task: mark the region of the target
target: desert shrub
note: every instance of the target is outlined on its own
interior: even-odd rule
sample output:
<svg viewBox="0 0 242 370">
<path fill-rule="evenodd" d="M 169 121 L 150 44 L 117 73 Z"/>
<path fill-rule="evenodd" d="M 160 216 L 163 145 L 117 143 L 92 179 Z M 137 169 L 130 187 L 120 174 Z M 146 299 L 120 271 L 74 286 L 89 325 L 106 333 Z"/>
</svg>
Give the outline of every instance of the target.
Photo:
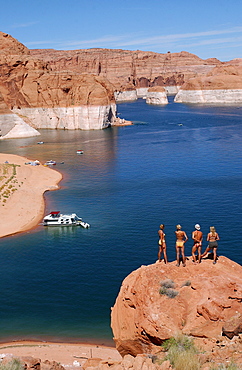
<svg viewBox="0 0 242 370">
<path fill-rule="evenodd" d="M 177 291 L 173 289 L 167 289 L 165 294 L 170 298 L 174 298 L 178 295 L 178 291 Z"/>
<path fill-rule="evenodd" d="M 24 366 L 23 365 L 20 361 L 19 359 L 13 359 L 5 363 L 4 361 L 4 363 L 0 363 L 0 370 L 24 370 Z"/>
<path fill-rule="evenodd" d="M 191 285 L 191 281 L 189 280 L 185 281 L 182 285 L 182 287 L 185 286 L 190 286 Z"/>
<path fill-rule="evenodd" d="M 165 279 L 167 280 L 164 280 L 160 282 L 161 287 L 168 288 L 174 288 L 175 286 L 175 285 L 174 281 L 170 279 Z"/>
<path fill-rule="evenodd" d="M 159 291 L 160 294 L 162 295 L 166 295 L 170 298 L 173 298 L 177 296 L 179 292 L 172 288 L 176 287 L 175 286 L 175 283 L 170 279 L 166 279 L 166 280 L 161 281 L 161 287 Z"/>
<path fill-rule="evenodd" d="M 198 370 L 202 367 L 199 361 L 198 352 L 194 344 L 192 339 L 187 336 L 180 334 L 164 342 L 162 346 L 167 352 L 167 354 L 164 360 L 169 360 L 173 367 L 177 370 Z"/>
</svg>

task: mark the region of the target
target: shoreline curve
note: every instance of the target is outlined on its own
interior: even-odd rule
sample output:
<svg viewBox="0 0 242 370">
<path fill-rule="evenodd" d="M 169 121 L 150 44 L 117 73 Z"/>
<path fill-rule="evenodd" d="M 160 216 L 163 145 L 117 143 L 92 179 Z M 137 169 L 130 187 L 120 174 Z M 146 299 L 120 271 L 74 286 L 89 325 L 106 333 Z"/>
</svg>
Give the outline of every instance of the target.
<svg viewBox="0 0 242 370">
<path fill-rule="evenodd" d="M 82 343 L 54 342 L 45 341 L 19 340 L 20 341 L 6 342 L 0 342 L 0 353 L 8 358 L 15 357 L 31 357 L 40 359 L 42 363 L 47 360 L 50 361 L 54 361 L 69 369 L 77 369 L 77 363 L 79 363 L 78 369 L 84 364 L 87 359 L 98 358 L 105 360 L 111 359 L 114 361 L 121 361 L 122 358 L 116 348 L 103 345 L 88 344 Z"/>
<path fill-rule="evenodd" d="M 1 215 L 4 222 L 0 223 L 0 238 L 27 231 L 37 226 L 44 216 L 45 207 L 44 194 L 47 191 L 59 190 L 59 183 L 63 177 L 61 173 L 51 168 L 46 167 L 41 164 L 34 166 L 26 163 L 32 162 L 27 158 L 12 154 L 0 153 L 0 203 Z"/>
</svg>

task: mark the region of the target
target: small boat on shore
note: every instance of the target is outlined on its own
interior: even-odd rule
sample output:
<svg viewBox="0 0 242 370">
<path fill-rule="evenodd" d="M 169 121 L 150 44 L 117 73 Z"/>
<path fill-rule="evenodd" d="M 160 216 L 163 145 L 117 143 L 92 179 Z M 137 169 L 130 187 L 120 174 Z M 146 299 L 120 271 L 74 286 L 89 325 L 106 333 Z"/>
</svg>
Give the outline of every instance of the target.
<svg viewBox="0 0 242 370">
<path fill-rule="evenodd" d="M 78 217 L 75 213 L 69 214 L 62 214 L 58 211 L 54 211 L 52 212 L 51 212 L 43 218 L 43 225 L 46 226 L 81 226 L 84 228 L 89 228 L 90 224 L 87 223 L 82 220 L 82 218 Z"/>
<path fill-rule="evenodd" d="M 56 162 L 52 160 L 48 160 L 50 161 L 46 161 L 44 165 L 44 166 L 55 165 L 56 165 Z"/>
</svg>

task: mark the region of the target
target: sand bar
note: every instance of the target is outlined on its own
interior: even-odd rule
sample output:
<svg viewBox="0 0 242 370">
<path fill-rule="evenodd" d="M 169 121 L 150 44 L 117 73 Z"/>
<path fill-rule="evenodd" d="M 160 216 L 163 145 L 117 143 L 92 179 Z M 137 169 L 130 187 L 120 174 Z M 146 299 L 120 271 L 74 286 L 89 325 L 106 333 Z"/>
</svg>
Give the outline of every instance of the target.
<svg viewBox="0 0 242 370">
<path fill-rule="evenodd" d="M 61 181 L 62 177 L 61 173 L 51 168 L 40 165 L 34 166 L 26 163 L 31 162 L 31 160 L 26 158 L 11 154 L 6 154 L 0 153 L 0 212 L 2 221 L 0 224 L 0 238 L 6 236 L 29 230 L 37 225 L 43 219 L 45 206 L 43 195 L 45 191 L 58 189 L 58 183 Z"/>
<path fill-rule="evenodd" d="M 55 361 L 59 363 L 66 368 L 77 369 L 89 358 L 100 358 L 104 360 L 112 359 L 114 361 L 121 361 L 122 358 L 118 351 L 113 347 L 109 347 L 97 345 L 93 345 L 77 343 L 76 344 L 70 343 L 61 343 L 26 341 L 13 341 L 15 342 L 0 343 L 0 356 L 5 355 L 8 357 L 22 357 L 29 356 L 40 359 L 42 363 L 44 360 Z"/>
</svg>

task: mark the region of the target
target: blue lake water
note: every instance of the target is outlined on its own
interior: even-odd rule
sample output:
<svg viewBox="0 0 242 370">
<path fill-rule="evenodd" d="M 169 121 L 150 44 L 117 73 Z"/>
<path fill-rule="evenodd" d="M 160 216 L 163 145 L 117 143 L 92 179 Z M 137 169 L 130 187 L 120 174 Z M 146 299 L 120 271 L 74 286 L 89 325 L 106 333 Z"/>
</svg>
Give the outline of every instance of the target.
<svg viewBox="0 0 242 370">
<path fill-rule="evenodd" d="M 25 233 L 0 240 L 0 339 L 44 339 L 90 341 L 110 344 L 112 340 L 110 325 L 110 309 L 113 305 L 123 279 L 132 271 L 143 265 L 154 263 L 157 258 L 157 233 L 160 223 L 165 223 L 169 261 L 175 260 L 175 227 L 179 222 L 190 238 L 186 245 L 186 254 L 190 255 L 192 246 L 191 233 L 196 222 L 200 224 L 205 235 L 211 225 L 215 226 L 221 238 L 217 254 L 224 255 L 242 264 L 241 238 L 242 204 L 242 107 L 218 107 L 175 104 L 170 97 L 170 104 L 164 107 L 147 105 L 144 100 L 117 105 L 120 117 L 133 121 L 135 125 L 96 131 L 71 131 L 43 130 L 40 137 L 4 141 L 0 143 L 1 152 L 12 153 L 43 161 L 52 159 L 57 161 L 56 169 L 64 173 L 60 191 L 45 193 L 46 213 L 52 210 L 59 210 L 64 213 L 75 212 L 91 225 L 91 229 L 75 228 L 46 228 L 42 226 Z M 83 155 L 75 154 L 78 149 L 85 150 Z M 44 140 L 44 145 L 37 145 L 38 140 Z"/>
</svg>

